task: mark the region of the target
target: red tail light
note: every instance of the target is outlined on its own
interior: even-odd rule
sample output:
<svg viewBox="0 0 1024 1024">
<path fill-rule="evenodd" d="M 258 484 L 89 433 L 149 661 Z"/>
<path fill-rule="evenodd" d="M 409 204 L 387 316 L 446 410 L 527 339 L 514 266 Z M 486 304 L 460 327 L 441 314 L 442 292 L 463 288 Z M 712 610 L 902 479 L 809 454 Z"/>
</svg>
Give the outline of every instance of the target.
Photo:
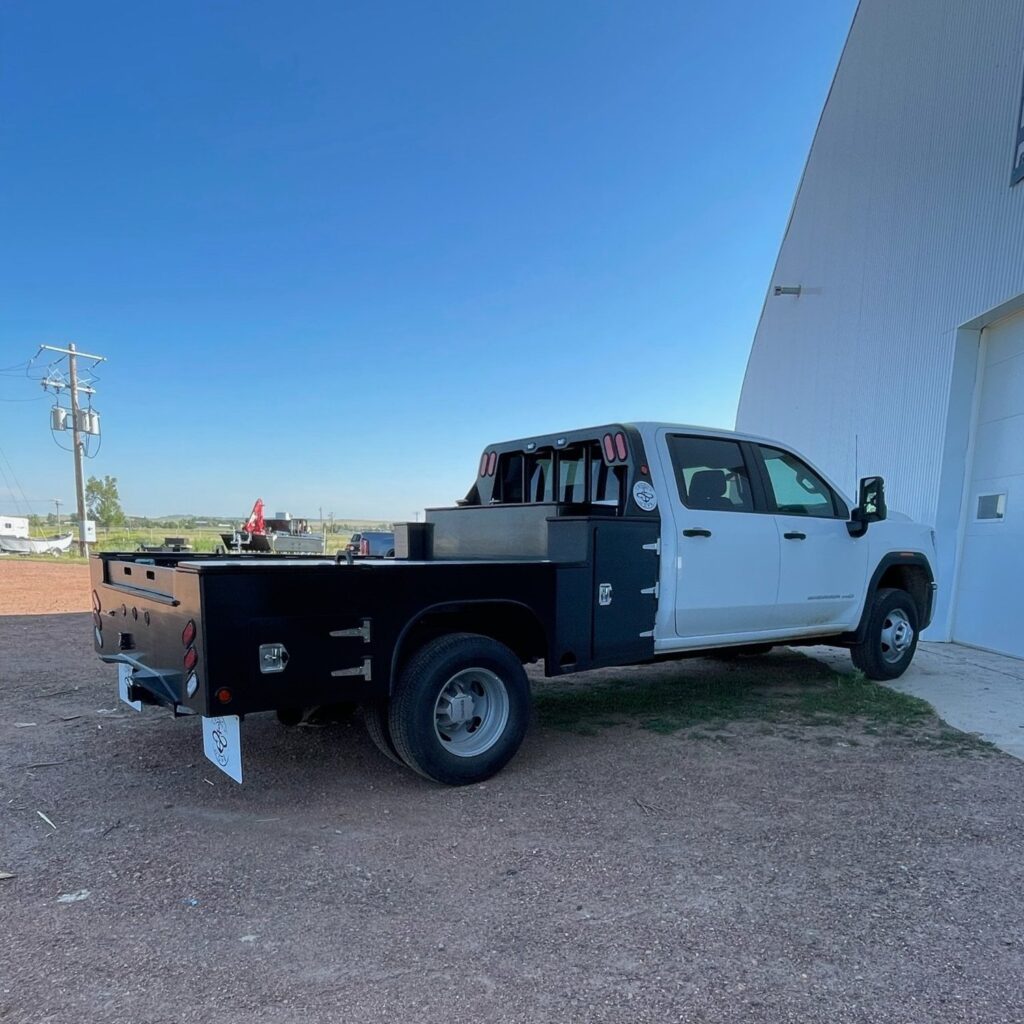
<svg viewBox="0 0 1024 1024">
<path fill-rule="evenodd" d="M 194 647 L 190 647 L 185 653 L 183 661 L 187 672 L 191 672 L 196 666 L 198 662 L 198 655 Z"/>
<path fill-rule="evenodd" d="M 497 452 L 491 452 L 488 457 L 487 474 L 489 476 L 493 476 L 496 468 L 497 458 Z"/>
<path fill-rule="evenodd" d="M 479 475 L 482 477 L 486 475 L 489 458 L 488 453 L 485 452 L 481 458 L 479 471 Z"/>
<path fill-rule="evenodd" d="M 612 435 L 606 434 L 603 439 L 603 448 L 605 457 L 608 462 L 612 462 L 615 461 L 615 449 Z"/>
<path fill-rule="evenodd" d="M 628 451 L 626 439 L 624 434 L 620 432 L 616 434 L 614 439 L 616 451 L 619 459 L 624 461 L 627 459 Z"/>
<path fill-rule="evenodd" d="M 195 639 L 197 631 L 194 621 L 190 619 L 182 631 L 181 638 L 183 646 L 188 647 L 192 644 Z"/>
<path fill-rule="evenodd" d="M 366 539 L 361 539 L 359 549 L 359 554 L 363 556 L 367 556 L 370 554 L 369 541 Z"/>
</svg>

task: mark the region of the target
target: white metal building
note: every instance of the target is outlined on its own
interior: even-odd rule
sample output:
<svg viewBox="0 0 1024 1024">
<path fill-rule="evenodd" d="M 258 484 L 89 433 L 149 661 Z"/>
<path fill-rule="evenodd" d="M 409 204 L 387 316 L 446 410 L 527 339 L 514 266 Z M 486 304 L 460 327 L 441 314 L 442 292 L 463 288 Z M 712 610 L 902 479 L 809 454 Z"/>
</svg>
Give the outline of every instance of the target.
<svg viewBox="0 0 1024 1024">
<path fill-rule="evenodd" d="M 889 507 L 936 525 L 940 590 L 934 623 L 926 638 L 949 639 L 1024 657 L 1024 99 L 1024 0 L 861 0 L 809 154 L 753 344 L 738 410 L 737 428 L 777 437 L 798 447 L 852 490 L 857 476 L 881 472 L 886 478 Z"/>
</svg>

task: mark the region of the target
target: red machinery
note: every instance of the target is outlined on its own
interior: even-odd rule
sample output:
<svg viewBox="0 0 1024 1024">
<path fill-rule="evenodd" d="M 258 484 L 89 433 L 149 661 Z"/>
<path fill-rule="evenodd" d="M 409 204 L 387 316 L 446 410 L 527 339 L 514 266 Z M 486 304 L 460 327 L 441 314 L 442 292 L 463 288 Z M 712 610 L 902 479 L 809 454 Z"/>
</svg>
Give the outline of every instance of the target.
<svg viewBox="0 0 1024 1024">
<path fill-rule="evenodd" d="M 264 503 L 262 498 L 257 498 L 255 502 L 249 517 L 240 529 L 244 532 L 254 535 L 262 535 L 266 533 L 266 529 L 263 512 L 264 508 Z"/>
</svg>

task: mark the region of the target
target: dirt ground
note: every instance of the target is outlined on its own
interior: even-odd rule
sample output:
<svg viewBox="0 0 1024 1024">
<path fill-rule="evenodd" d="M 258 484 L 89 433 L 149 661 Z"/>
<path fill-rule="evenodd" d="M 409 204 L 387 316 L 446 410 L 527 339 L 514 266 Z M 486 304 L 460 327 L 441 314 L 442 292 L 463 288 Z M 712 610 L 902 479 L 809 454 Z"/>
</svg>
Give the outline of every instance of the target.
<svg viewBox="0 0 1024 1024">
<path fill-rule="evenodd" d="M 85 611 L 90 610 L 89 566 L 85 564 L 27 559 L 9 555 L 0 557 L 0 615 L 27 614 L 46 614 Z"/>
<path fill-rule="evenodd" d="M 918 743 L 912 731 L 870 732 L 857 724 L 779 727 L 752 720 L 665 735 L 627 724 L 580 735 L 536 722 L 516 760 L 493 781 L 463 789 L 439 788 L 381 758 L 356 720 L 286 730 L 269 716 L 252 716 L 242 727 L 247 782 L 237 787 L 203 758 L 199 722 L 150 709 L 139 715 L 116 701 L 116 678 L 91 654 L 89 615 L 80 613 L 0 616 L 0 870 L 15 875 L 0 881 L 0 1020 L 14 1022 L 146 1022 L 560 1022 L 1019 1022 L 1024 1014 L 1024 765 L 1005 755 Z M 658 680 L 720 679 L 731 667 L 699 660 L 633 670 Z M 766 687 L 787 687 L 806 659 L 785 650 L 760 660 Z"/>
</svg>

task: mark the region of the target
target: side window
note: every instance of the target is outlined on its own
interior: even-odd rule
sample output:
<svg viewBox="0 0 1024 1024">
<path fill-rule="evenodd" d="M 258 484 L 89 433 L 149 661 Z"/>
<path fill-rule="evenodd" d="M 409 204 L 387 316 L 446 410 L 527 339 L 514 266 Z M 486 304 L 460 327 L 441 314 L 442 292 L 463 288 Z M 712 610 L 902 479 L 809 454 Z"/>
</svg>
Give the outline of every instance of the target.
<svg viewBox="0 0 1024 1024">
<path fill-rule="evenodd" d="M 528 456 L 526 462 L 526 470 L 527 488 L 526 501 L 535 503 L 550 502 L 554 501 L 553 492 L 553 455 L 551 450 L 547 449 Z"/>
<path fill-rule="evenodd" d="M 781 514 L 833 518 L 837 516 L 831 488 L 812 470 L 802 461 L 789 453 L 777 449 L 758 446 L 764 461 L 777 510 Z"/>
<path fill-rule="evenodd" d="M 679 436 L 668 437 L 668 445 L 675 473 L 680 499 L 687 508 L 726 511 L 750 511 L 754 509 L 750 482 L 739 443 L 727 439 Z"/>
<path fill-rule="evenodd" d="M 584 448 L 568 448 L 558 452 L 558 485 L 556 501 L 580 505 L 586 501 L 586 458 Z"/>
</svg>

